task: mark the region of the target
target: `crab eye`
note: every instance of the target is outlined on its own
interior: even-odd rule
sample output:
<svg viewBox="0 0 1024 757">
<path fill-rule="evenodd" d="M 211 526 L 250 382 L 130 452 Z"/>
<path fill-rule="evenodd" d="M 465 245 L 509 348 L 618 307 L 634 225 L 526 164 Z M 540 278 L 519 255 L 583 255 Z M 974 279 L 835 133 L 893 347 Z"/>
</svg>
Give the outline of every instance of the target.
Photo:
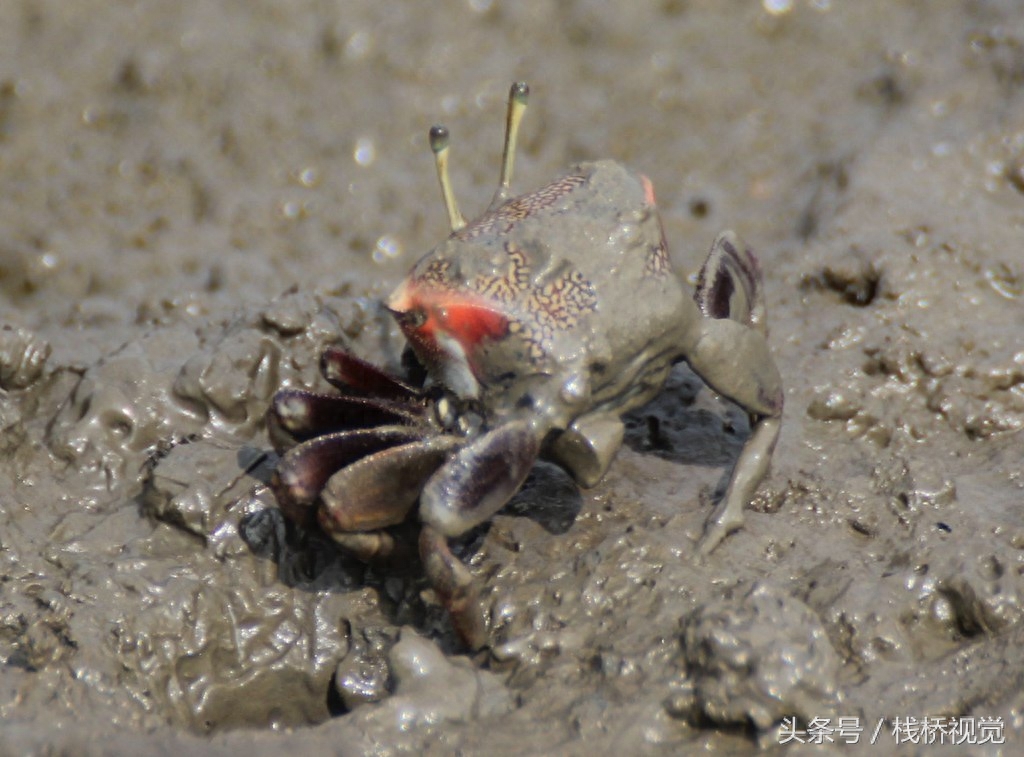
<svg viewBox="0 0 1024 757">
<path fill-rule="evenodd" d="M 402 320 L 402 324 L 412 328 L 417 329 L 423 326 L 427 319 L 427 317 L 424 309 L 420 308 L 413 308 L 403 314 Z"/>
</svg>

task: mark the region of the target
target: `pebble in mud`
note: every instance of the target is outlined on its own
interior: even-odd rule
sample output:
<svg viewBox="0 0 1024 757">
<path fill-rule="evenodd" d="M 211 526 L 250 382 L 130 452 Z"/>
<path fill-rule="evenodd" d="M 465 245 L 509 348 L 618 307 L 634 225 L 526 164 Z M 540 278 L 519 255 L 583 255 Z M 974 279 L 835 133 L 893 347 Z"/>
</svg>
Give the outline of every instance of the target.
<svg viewBox="0 0 1024 757">
<path fill-rule="evenodd" d="M 417 634 L 411 628 L 403 627 L 397 644 L 393 646 L 387 658 L 395 691 L 393 696 L 374 705 L 361 708 L 358 715 L 364 723 L 407 730 L 448 722 L 462 722 L 508 713 L 513 707 L 512 695 L 495 674 L 475 668 L 469 660 L 460 657 L 449 658 L 433 643 Z"/>
<path fill-rule="evenodd" d="M 0 451 L 14 449 L 23 439 L 23 421 L 35 412 L 39 392 L 27 391 L 43 377 L 46 362 L 51 352 L 50 345 L 25 329 L 4 325 L 0 327 Z"/>
<path fill-rule="evenodd" d="M 0 390 L 7 391 L 24 389 L 32 385 L 42 376 L 45 364 L 51 353 L 50 344 L 39 339 L 26 329 L 5 325 L 0 328 Z"/>
<path fill-rule="evenodd" d="M 387 650 L 395 643 L 395 637 L 375 629 L 364 629 L 361 633 L 353 635 L 350 631 L 350 649 L 338 664 L 334 677 L 333 685 L 345 710 L 350 711 L 361 705 L 383 701 L 391 692 L 392 682 Z"/>
<path fill-rule="evenodd" d="M 683 641 L 684 655 L 692 687 L 691 693 L 673 698 L 665 704 L 670 714 L 727 725 L 750 725 L 762 733 L 784 717 L 799 716 L 805 719 L 830 715 L 838 702 L 837 677 L 840 663 L 817 616 L 802 602 L 767 585 L 758 584 L 740 598 L 723 599 L 697 608 L 684 622 Z"/>
</svg>

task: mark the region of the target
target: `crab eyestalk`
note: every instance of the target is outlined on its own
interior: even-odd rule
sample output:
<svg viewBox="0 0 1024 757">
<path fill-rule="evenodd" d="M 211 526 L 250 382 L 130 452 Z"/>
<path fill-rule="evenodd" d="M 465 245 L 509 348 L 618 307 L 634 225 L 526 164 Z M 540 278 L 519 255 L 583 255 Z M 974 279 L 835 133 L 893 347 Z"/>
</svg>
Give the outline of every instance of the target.
<svg viewBox="0 0 1024 757">
<path fill-rule="evenodd" d="M 521 122 L 527 107 L 529 95 L 529 86 L 524 82 L 515 82 L 511 87 L 509 95 L 506 123 L 506 130 L 503 151 L 499 187 L 493 201 L 492 206 L 499 204 L 509 197 L 516 150 L 517 138 Z"/>
<path fill-rule="evenodd" d="M 449 217 L 450 228 L 453 233 L 458 231 L 466 226 L 466 221 L 460 210 L 452 188 L 448 167 L 448 156 L 450 135 L 447 127 L 436 125 L 429 130 L 429 141 L 431 149 L 434 154 L 437 172 L 445 206 Z"/>
</svg>

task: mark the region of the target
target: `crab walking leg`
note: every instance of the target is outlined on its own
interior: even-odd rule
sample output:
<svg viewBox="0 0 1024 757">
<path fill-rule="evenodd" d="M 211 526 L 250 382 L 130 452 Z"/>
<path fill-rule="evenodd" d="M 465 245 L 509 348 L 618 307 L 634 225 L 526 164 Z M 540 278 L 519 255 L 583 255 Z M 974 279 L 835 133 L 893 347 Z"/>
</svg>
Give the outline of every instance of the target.
<svg viewBox="0 0 1024 757">
<path fill-rule="evenodd" d="M 420 519 L 447 537 L 457 536 L 488 519 L 505 505 L 522 484 L 533 465 L 539 452 L 539 439 L 531 424 L 525 421 L 517 421 L 506 424 L 486 433 L 463 448 L 442 466 L 428 481 L 421 494 Z"/>
<path fill-rule="evenodd" d="M 420 531 L 419 548 L 425 573 L 451 619 L 456 632 L 466 646 L 474 651 L 487 645 L 488 638 L 488 622 L 481 603 L 477 583 L 471 572 L 451 551 L 447 538 L 432 526 L 424 525 Z"/>
<path fill-rule="evenodd" d="M 593 487 L 601 480 L 622 444 L 625 428 L 621 420 L 613 414 L 597 413 L 583 416 L 574 421 L 568 429 L 559 435 L 552 445 L 551 452 L 557 461 L 570 472 L 578 484 L 585 488 Z"/>
<path fill-rule="evenodd" d="M 373 531 L 402 522 L 414 505 L 425 482 L 464 441 L 460 436 L 438 435 L 403 445 L 388 448 L 357 460 L 332 475 L 320 495 L 322 505 L 318 514 L 321 527 L 330 535 Z"/>
<path fill-rule="evenodd" d="M 421 399 L 423 395 L 418 389 L 391 375 L 369 362 L 361 359 L 341 348 L 332 346 L 326 348 L 321 356 L 320 367 L 321 373 L 329 383 L 342 390 L 353 390 L 386 399 L 400 402 L 413 403 Z"/>
<path fill-rule="evenodd" d="M 397 545 L 393 536 L 385 530 L 380 529 L 375 531 L 332 534 L 332 539 L 346 551 L 353 555 L 362 562 L 368 563 L 375 560 L 392 556 L 396 549 Z"/>
<path fill-rule="evenodd" d="M 781 417 L 765 416 L 754 422 L 751 435 L 744 447 L 734 469 L 727 491 L 706 522 L 705 531 L 698 548 L 700 555 L 705 556 L 715 549 L 726 536 L 743 525 L 744 519 L 743 511 L 750 502 L 758 486 L 767 473 L 781 425 Z"/>
<path fill-rule="evenodd" d="M 293 447 L 282 456 L 271 483 L 280 508 L 293 521 L 306 525 L 312 516 L 313 509 L 324 487 L 335 471 L 361 458 L 387 448 L 410 443 L 422 438 L 423 430 L 397 426 L 383 426 L 378 428 L 336 432 L 318 437 Z"/>
<path fill-rule="evenodd" d="M 332 534 L 332 539 L 344 550 L 363 562 L 377 565 L 386 570 L 396 569 L 403 570 L 415 560 L 419 524 L 409 519 L 397 526 L 362 532 L 354 532 L 346 534 Z"/>
<path fill-rule="evenodd" d="M 424 525 L 420 539 L 420 552 L 426 575 L 452 618 L 453 625 L 467 646 L 475 650 L 487 642 L 487 622 L 475 580 L 469 570 L 450 550 L 447 538 L 459 535 L 486 520 L 503 507 L 522 484 L 533 465 L 539 451 L 539 436 L 528 422 L 520 421 L 507 424 L 485 434 L 460 451 L 435 473 L 424 488 L 420 501 L 420 516 Z"/>
<path fill-rule="evenodd" d="M 266 416 L 269 435 L 275 450 L 281 453 L 293 447 L 300 442 L 315 438 L 326 430 L 337 429 L 366 429 L 384 426 L 412 426 L 424 423 L 425 406 L 411 403 L 399 403 L 367 397 L 355 397 L 344 395 L 327 395 L 295 389 L 283 389 L 274 395 Z"/>
<path fill-rule="evenodd" d="M 702 556 L 710 553 L 727 535 L 741 527 L 744 520 L 743 511 L 766 474 L 779 433 L 783 401 L 783 394 L 779 372 L 770 354 L 767 342 L 760 331 L 728 319 L 704 319 L 701 323 L 701 333 L 695 344 L 687 351 L 686 358 L 691 367 L 714 390 L 745 408 L 753 418 L 752 431 L 735 466 L 727 492 L 707 521 L 699 549 Z"/>
</svg>

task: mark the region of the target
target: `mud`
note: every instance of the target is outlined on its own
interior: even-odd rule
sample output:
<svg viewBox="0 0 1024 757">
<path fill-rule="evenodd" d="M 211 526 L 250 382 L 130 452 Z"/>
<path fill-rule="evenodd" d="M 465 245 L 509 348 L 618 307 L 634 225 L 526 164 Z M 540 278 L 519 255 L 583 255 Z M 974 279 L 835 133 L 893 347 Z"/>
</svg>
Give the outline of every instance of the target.
<svg viewBox="0 0 1024 757">
<path fill-rule="evenodd" d="M 1014 0 L 883 2 L 449 2 L 430 7 L 374 3 L 66 3 L 35 0 L 0 4 L 0 382 L 0 754 L 254 753 L 674 754 L 698 749 L 727 754 L 777 748 L 780 718 L 860 718 L 865 740 L 879 721 L 910 717 L 1001 717 L 1008 752 L 1024 733 L 1022 640 L 1024 348 L 1021 344 L 1024 218 L 1024 18 Z M 533 85 L 515 184 L 532 189 L 575 160 L 612 157 L 647 173 L 656 185 L 676 270 L 692 277 L 718 230 L 733 226 L 757 249 L 765 270 L 772 349 L 785 377 L 787 410 L 772 472 L 749 509 L 747 525 L 701 563 L 692 549 L 748 430 L 746 419 L 679 366 L 661 397 L 629 418 L 626 445 L 602 483 L 580 494 L 558 469 L 542 464 L 507 509 L 459 546 L 482 582 L 493 620 L 490 650 L 467 657 L 415 565 L 372 570 L 284 522 L 265 487 L 274 459 L 261 418 L 277 386 L 315 386 L 318 351 L 333 340 L 397 370 L 400 340 L 376 302 L 446 229 L 424 135 L 440 119 L 453 130 L 452 175 L 467 214 L 483 209 L 497 179 L 504 97 L 513 78 Z"/>
</svg>

